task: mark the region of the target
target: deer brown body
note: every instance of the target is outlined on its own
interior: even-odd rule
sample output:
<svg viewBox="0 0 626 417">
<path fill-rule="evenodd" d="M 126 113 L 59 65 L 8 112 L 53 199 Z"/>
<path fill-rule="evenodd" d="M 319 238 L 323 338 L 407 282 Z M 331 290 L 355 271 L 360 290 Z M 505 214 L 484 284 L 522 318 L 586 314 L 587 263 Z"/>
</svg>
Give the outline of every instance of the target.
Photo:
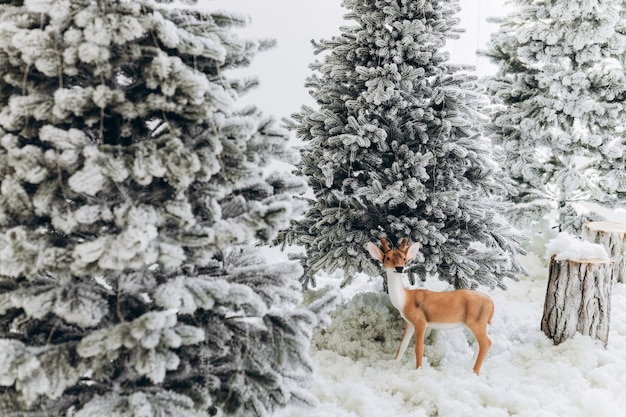
<svg viewBox="0 0 626 417">
<path fill-rule="evenodd" d="M 478 344 L 478 354 L 473 369 L 476 374 L 480 374 L 480 369 L 491 344 L 486 328 L 491 322 L 494 312 L 494 304 L 489 296 L 472 290 L 459 290 L 447 292 L 435 292 L 423 289 L 404 289 L 402 282 L 402 278 L 406 262 L 413 258 L 418 252 L 421 245 L 416 242 L 407 248 L 407 239 L 403 239 L 399 249 L 391 249 L 384 238 L 381 240 L 383 251 L 371 242 L 367 244 L 368 250 L 372 257 L 382 263 L 388 279 L 388 286 L 391 302 L 398 310 L 406 323 L 403 337 L 396 356 L 397 361 L 402 357 L 414 332 L 416 337 L 415 351 L 417 368 L 421 368 L 424 349 L 424 339 L 426 328 L 447 329 L 464 326 L 472 332 Z"/>
</svg>

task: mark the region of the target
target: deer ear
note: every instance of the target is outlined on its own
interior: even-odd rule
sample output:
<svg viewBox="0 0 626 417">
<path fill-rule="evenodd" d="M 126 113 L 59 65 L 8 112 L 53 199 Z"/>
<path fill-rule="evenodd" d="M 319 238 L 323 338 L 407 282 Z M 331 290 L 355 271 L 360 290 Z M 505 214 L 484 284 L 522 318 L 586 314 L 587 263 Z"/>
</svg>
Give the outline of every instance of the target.
<svg viewBox="0 0 626 417">
<path fill-rule="evenodd" d="M 406 255 L 406 259 L 409 260 L 413 258 L 419 253 L 419 249 L 421 248 L 421 244 L 418 242 L 414 242 L 408 249 Z"/>
<path fill-rule="evenodd" d="M 367 242 L 367 249 L 370 255 L 375 259 L 382 262 L 383 258 L 383 253 L 377 245 L 371 242 Z"/>
</svg>

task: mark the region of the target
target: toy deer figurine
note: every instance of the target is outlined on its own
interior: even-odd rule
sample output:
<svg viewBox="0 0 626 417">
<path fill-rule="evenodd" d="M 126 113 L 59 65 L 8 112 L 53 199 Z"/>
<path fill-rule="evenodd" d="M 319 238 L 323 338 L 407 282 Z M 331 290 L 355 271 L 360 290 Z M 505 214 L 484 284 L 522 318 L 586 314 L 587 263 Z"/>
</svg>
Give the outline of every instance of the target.
<svg viewBox="0 0 626 417">
<path fill-rule="evenodd" d="M 459 290 L 447 292 L 434 292 L 423 289 L 404 289 L 402 282 L 402 277 L 407 261 L 416 256 L 421 245 L 417 242 L 407 247 L 408 239 L 404 237 L 398 249 L 391 249 L 385 238 L 381 238 L 383 251 L 375 244 L 371 242 L 367 243 L 367 248 L 372 257 L 382 263 L 388 279 L 388 289 L 391 302 L 406 322 L 404 334 L 395 358 L 400 361 L 413 334 L 416 335 L 415 351 L 416 355 L 416 368 L 421 368 L 424 349 L 424 339 L 426 328 L 431 327 L 437 329 L 450 329 L 463 325 L 473 333 L 478 345 L 478 353 L 473 369 L 478 376 L 482 364 L 491 345 L 486 328 L 491 322 L 494 312 L 494 303 L 487 295 L 471 290 Z"/>
</svg>

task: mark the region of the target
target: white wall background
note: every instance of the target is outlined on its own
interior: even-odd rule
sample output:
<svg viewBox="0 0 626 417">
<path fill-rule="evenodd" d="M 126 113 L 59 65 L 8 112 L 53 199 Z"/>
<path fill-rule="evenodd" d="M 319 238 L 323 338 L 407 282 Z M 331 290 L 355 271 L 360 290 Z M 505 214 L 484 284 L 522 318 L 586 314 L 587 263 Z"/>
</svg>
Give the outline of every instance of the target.
<svg viewBox="0 0 626 417">
<path fill-rule="evenodd" d="M 242 104 L 255 104 L 265 113 L 281 118 L 298 111 L 301 105 L 314 105 L 304 86 L 305 78 L 312 74 L 307 65 L 316 60 L 309 40 L 328 38 L 338 34 L 346 9 L 341 7 L 341 0 L 199 0 L 199 6 L 208 9 L 220 9 L 239 12 L 249 15 L 251 19 L 251 27 L 241 30 L 241 36 L 272 38 L 277 39 L 277 46 L 271 50 L 258 54 L 251 67 L 236 74 L 258 76 L 261 85 L 242 100 Z M 484 58 L 477 57 L 476 50 L 485 48 L 491 32 L 497 29 L 495 25 L 487 23 L 487 17 L 503 15 L 510 6 L 504 6 L 505 0 L 461 0 L 461 27 L 466 30 L 461 39 L 451 42 L 449 46 L 453 61 L 476 66 L 478 74 L 482 75 L 492 72 L 495 67 Z"/>
</svg>

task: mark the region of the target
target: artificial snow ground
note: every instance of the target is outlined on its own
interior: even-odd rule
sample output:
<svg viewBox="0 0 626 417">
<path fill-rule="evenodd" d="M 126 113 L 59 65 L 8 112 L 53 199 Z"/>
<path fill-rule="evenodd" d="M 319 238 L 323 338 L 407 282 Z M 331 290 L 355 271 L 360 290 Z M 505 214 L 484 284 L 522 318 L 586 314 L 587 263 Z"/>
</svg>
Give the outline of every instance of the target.
<svg viewBox="0 0 626 417">
<path fill-rule="evenodd" d="M 403 322 L 381 291 L 381 281 L 360 276 L 345 295 L 345 304 L 334 312 L 332 324 L 323 332 L 314 337 L 312 351 L 316 372 L 311 391 L 320 403 L 315 407 L 291 406 L 276 413 L 277 417 L 406 417 L 436 416 L 441 417 L 498 417 L 503 416 L 538 417 L 626 417 L 626 284 L 614 284 L 608 348 L 588 337 L 579 335 L 557 346 L 540 331 L 540 327 L 548 275 L 547 270 L 536 256 L 528 256 L 523 260 L 531 274 L 518 282 L 507 281 L 508 290 L 485 291 L 494 299 L 496 312 L 488 333 L 493 343 L 479 376 L 473 375 L 473 337 L 462 328 L 428 334 L 423 368 L 416 371 L 412 342 L 400 364 L 393 360 L 403 330 Z M 431 289 L 440 283 L 427 281 L 426 286 Z"/>
</svg>

